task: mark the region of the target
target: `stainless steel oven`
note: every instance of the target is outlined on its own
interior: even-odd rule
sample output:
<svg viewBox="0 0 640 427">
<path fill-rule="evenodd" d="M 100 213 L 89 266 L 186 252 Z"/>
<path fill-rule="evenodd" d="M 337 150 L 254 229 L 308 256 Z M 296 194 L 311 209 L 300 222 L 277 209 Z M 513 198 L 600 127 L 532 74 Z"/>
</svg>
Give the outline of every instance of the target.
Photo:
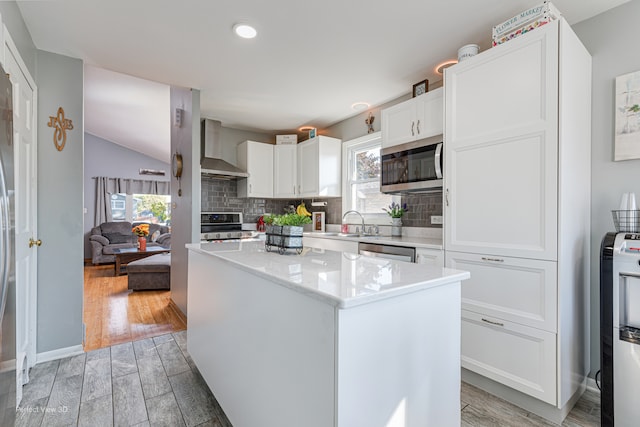
<svg viewBox="0 0 640 427">
<path fill-rule="evenodd" d="M 241 213 L 215 212 L 201 212 L 201 241 L 223 240 L 230 239 L 238 239 L 250 237 L 254 234 L 249 231 L 243 231 L 242 226 L 243 218 Z"/>
<path fill-rule="evenodd" d="M 381 149 L 381 193 L 399 194 L 411 192 L 422 192 L 441 191 L 443 174 L 443 139 L 441 135 Z"/>
</svg>

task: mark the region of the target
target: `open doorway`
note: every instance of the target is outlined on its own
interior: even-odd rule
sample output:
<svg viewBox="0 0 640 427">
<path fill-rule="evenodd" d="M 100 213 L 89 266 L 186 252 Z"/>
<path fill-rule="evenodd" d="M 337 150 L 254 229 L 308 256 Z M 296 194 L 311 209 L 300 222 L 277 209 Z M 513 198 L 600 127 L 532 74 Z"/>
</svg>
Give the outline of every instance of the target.
<svg viewBox="0 0 640 427">
<path fill-rule="evenodd" d="M 170 280 L 170 273 L 161 276 L 168 281 L 157 287 L 149 286 L 150 290 L 131 290 L 129 284 L 128 263 L 150 260 L 163 254 L 170 254 L 171 216 L 170 183 L 170 127 L 169 86 L 90 66 L 85 65 L 85 114 L 84 155 L 85 243 L 84 300 L 85 351 L 186 329 L 186 318 L 171 299 Z M 135 236 L 133 229 L 137 225 L 143 225 L 144 236 Z M 137 245 L 140 238 L 147 250 L 139 250 Z M 116 257 L 116 252 L 129 251 Z"/>
</svg>

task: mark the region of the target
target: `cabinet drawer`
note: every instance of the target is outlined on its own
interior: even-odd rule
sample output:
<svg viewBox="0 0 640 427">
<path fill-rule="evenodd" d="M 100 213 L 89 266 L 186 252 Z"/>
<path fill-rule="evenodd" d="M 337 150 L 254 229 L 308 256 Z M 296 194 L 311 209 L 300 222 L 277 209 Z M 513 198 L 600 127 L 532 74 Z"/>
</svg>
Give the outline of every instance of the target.
<svg viewBox="0 0 640 427">
<path fill-rule="evenodd" d="M 446 266 L 471 272 L 471 278 L 462 283 L 462 309 L 480 313 L 555 333 L 557 329 L 557 264 L 551 261 L 547 261 L 446 251 Z"/>
<path fill-rule="evenodd" d="M 556 404 L 556 334 L 551 333 L 463 310 L 462 317 L 461 366 L 465 368 L 555 406 Z"/>
</svg>

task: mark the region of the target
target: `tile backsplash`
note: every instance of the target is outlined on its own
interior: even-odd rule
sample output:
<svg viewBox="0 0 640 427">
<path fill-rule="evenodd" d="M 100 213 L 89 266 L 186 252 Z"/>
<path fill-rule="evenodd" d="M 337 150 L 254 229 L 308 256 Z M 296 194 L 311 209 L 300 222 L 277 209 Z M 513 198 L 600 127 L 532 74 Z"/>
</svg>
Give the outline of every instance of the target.
<svg viewBox="0 0 640 427">
<path fill-rule="evenodd" d="M 224 212 L 242 212 L 246 223 L 255 223 L 265 212 L 277 214 L 283 213 L 288 206 L 300 204 L 300 199 L 285 200 L 279 199 L 241 198 L 237 197 L 237 180 L 230 180 L 208 177 L 202 177 L 201 194 L 201 211 Z M 408 211 L 403 217 L 403 225 L 410 227 L 424 227 L 441 228 L 441 225 L 431 225 L 430 221 L 431 215 L 442 215 L 442 193 L 413 194 L 402 196 L 402 203 L 407 203 Z M 342 198 L 336 198 L 322 199 L 327 202 L 327 207 L 311 207 L 311 199 L 304 199 L 307 209 L 311 212 L 325 212 L 326 224 L 340 224 L 342 216 Z"/>
</svg>

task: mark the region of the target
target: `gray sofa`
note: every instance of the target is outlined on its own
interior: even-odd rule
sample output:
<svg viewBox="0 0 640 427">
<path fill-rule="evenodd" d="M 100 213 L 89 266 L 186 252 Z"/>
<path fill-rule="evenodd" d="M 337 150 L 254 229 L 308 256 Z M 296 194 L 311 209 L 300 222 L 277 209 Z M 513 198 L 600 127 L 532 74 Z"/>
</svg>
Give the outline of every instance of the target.
<svg viewBox="0 0 640 427">
<path fill-rule="evenodd" d="M 141 223 L 132 223 L 124 221 L 119 222 L 105 222 L 91 230 L 89 238 L 92 250 L 92 262 L 94 265 L 98 264 L 115 262 L 114 249 L 137 247 L 137 236 L 132 233 L 132 227 Z M 168 227 L 156 224 L 149 224 L 149 236 L 147 236 L 147 247 L 157 246 L 161 246 L 165 248 L 170 248 L 171 240 L 171 235 Z"/>
</svg>

